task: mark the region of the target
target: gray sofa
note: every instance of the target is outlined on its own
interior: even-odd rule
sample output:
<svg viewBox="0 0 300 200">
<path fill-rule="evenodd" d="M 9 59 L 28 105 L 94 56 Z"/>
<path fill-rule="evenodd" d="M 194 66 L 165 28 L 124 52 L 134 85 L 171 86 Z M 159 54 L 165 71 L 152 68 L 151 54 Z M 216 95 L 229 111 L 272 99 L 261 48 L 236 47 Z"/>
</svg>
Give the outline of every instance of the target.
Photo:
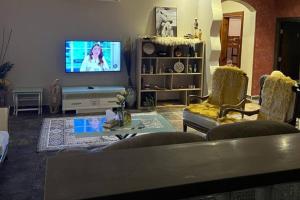
<svg viewBox="0 0 300 200">
<path fill-rule="evenodd" d="M 300 130 L 291 125 L 287 123 L 268 120 L 257 120 L 253 121 L 247 121 L 228 124 L 221 125 L 214 128 L 207 132 L 207 140 L 212 141 L 216 140 L 229 139 L 241 138 L 261 136 L 276 135 L 280 134 L 299 133 L 300 131 Z"/>
</svg>

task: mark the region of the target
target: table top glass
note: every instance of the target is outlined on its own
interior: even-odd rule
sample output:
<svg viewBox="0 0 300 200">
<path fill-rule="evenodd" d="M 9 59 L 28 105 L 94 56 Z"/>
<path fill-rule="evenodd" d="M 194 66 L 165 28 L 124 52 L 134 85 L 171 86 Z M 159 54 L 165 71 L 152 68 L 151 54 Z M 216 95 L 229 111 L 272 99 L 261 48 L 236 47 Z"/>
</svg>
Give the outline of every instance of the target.
<svg viewBox="0 0 300 200">
<path fill-rule="evenodd" d="M 114 135 L 135 134 L 139 133 L 162 132 L 171 132 L 177 130 L 171 125 L 169 121 L 159 114 L 155 113 L 143 113 L 131 114 L 132 119 L 131 123 L 125 125 L 121 127 L 120 126 L 116 126 L 110 129 L 104 128 L 103 125 L 105 124 L 106 120 L 105 116 L 102 115 L 98 116 L 90 116 L 80 117 L 70 120 L 70 125 L 74 127 L 74 135 L 77 137 L 82 137 L 96 135 L 94 136 L 105 135 Z"/>
</svg>

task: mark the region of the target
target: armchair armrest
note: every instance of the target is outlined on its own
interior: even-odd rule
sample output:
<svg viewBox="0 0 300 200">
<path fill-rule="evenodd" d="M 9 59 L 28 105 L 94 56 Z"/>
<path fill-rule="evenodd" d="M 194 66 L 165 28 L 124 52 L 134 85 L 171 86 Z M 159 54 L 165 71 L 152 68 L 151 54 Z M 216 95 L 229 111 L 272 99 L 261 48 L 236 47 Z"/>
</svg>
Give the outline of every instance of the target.
<svg viewBox="0 0 300 200">
<path fill-rule="evenodd" d="M 257 114 L 259 113 L 259 109 L 251 111 L 247 111 L 235 108 L 228 108 L 224 109 L 222 113 L 220 111 L 220 117 L 224 117 L 225 116 L 230 112 L 238 112 L 242 114 L 244 114 L 248 116 L 255 115 L 253 114 Z"/>
<path fill-rule="evenodd" d="M 188 104 L 189 104 L 191 99 L 195 99 L 196 98 L 201 100 L 202 101 L 207 100 L 209 96 L 210 95 L 203 96 L 193 95 L 189 95 L 188 98 Z"/>
<path fill-rule="evenodd" d="M 228 104 L 224 104 L 220 106 L 220 110 L 219 117 L 222 117 L 223 116 L 222 112 L 223 113 L 225 109 L 232 108 L 238 109 L 240 108 L 244 108 L 245 102 L 246 104 L 246 99 L 243 99 L 243 100 L 239 102 L 240 103 L 234 105 Z"/>
</svg>

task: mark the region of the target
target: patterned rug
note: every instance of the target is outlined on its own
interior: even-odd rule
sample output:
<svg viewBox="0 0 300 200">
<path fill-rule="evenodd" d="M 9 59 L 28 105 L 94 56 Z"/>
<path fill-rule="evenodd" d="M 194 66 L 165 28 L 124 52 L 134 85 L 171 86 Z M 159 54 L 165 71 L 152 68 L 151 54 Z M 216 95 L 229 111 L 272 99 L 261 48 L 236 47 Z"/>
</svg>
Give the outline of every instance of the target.
<svg viewBox="0 0 300 200">
<path fill-rule="evenodd" d="M 77 117 L 72 117 L 50 118 L 46 118 L 44 119 L 40 135 L 38 147 L 38 151 L 49 151 L 66 149 L 71 148 L 89 148 L 105 146 L 110 144 L 119 140 L 116 136 L 106 136 L 92 135 L 89 137 L 78 137 L 73 134 L 74 130 L 73 123 L 72 121 L 77 118 L 83 118 L 83 116 L 79 116 Z M 170 122 L 175 129 L 180 132 L 183 130 L 182 121 L 182 114 L 183 108 L 174 108 L 170 109 L 157 109 L 157 112 Z M 254 110 L 259 108 L 258 104 L 252 103 L 246 103 L 246 110 Z M 252 116 L 245 116 L 245 119 L 254 120 L 258 117 L 254 115 Z M 203 134 L 193 129 L 188 128 L 188 132 L 198 133 L 203 136 Z M 85 116 L 92 119 L 97 118 L 100 116 Z"/>
<path fill-rule="evenodd" d="M 46 118 L 44 118 L 38 146 L 38 151 L 49 151 L 66 149 L 83 148 L 103 147 L 119 140 L 118 136 L 110 135 L 110 131 L 102 126 L 105 120 L 104 116 L 78 116 L 76 117 Z M 176 131 L 170 122 L 156 112 L 152 112 L 150 113 L 140 113 L 132 115 L 132 122 L 130 125 L 124 126 L 120 129 L 114 128 L 115 133 L 125 133 L 133 134 L 137 131 L 141 134 L 145 134 L 151 132 L 172 131 Z M 141 125 L 143 126 L 141 130 Z"/>
</svg>

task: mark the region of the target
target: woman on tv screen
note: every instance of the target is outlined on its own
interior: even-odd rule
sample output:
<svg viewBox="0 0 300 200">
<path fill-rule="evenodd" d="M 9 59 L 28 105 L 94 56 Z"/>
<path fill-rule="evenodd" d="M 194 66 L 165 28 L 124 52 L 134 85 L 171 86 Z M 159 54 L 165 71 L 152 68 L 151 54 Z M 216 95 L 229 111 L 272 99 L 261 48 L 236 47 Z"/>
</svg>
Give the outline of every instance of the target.
<svg viewBox="0 0 300 200">
<path fill-rule="evenodd" d="M 81 65 L 80 70 L 81 72 L 100 71 L 109 71 L 109 68 L 107 63 L 104 57 L 103 56 L 103 52 L 101 47 L 99 43 L 95 43 L 90 50 L 89 54 L 85 57 Z"/>
<path fill-rule="evenodd" d="M 121 47 L 120 42 L 116 41 L 83 41 L 67 40 L 65 43 L 65 70 L 67 73 L 80 72 L 78 73 L 87 72 L 107 72 L 120 71 L 121 57 L 120 58 L 121 52 Z"/>
</svg>

